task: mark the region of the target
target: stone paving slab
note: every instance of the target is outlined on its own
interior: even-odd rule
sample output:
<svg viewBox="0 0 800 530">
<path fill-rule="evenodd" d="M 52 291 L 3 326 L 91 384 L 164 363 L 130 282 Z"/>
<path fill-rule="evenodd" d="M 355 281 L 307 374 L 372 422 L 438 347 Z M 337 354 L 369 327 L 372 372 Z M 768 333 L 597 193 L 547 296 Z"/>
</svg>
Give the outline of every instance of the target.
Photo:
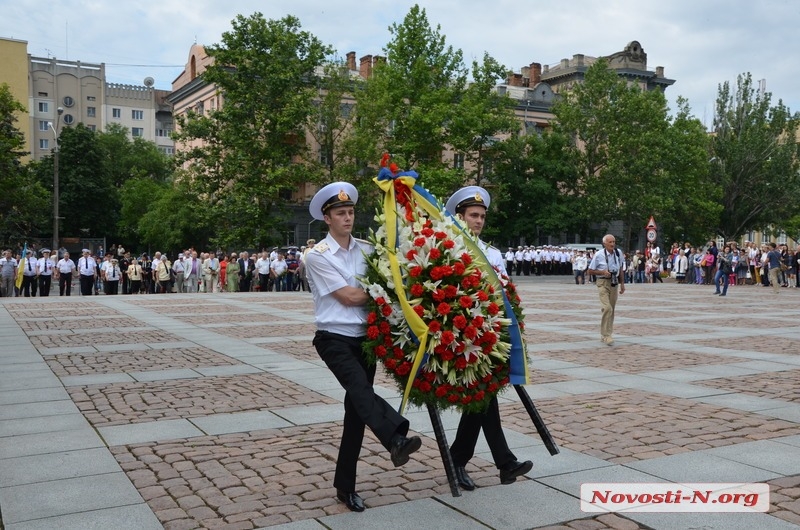
<svg viewBox="0 0 800 530">
<path fill-rule="evenodd" d="M 47 454 L 21 457 L 5 460 L 0 466 L 0 488 L 86 476 L 97 475 L 119 472 L 120 466 L 106 448 L 101 448 L 58 452 Z"/>
<path fill-rule="evenodd" d="M 139 530 L 160 530 L 164 528 L 147 505 L 143 503 L 102 509 L 94 509 L 89 511 L 26 521 L 19 523 L 13 523 L 6 526 L 6 530 L 51 530 L 56 528 L 60 530 L 107 530 L 121 528 L 127 528 Z"/>
<path fill-rule="evenodd" d="M 82 384 L 69 386 L 69 396 L 104 437 L 89 428 L 63 431 L 54 442 L 51 433 L 0 436 L 0 469 L 22 478 L 26 464 L 42 470 L 65 453 L 111 454 L 147 503 L 131 504 L 4 525 L 8 528 L 90 528 L 79 523 L 94 514 L 100 528 L 113 528 L 114 514 L 137 522 L 136 527 L 193 528 L 200 524 L 238 528 L 266 527 L 292 521 L 300 529 L 359 525 L 370 528 L 386 526 L 383 514 L 411 511 L 423 521 L 436 520 L 440 528 L 467 515 L 452 505 L 426 411 L 410 409 L 411 428 L 423 435 L 423 448 L 403 469 L 392 468 L 381 445 L 367 432 L 359 470 L 359 487 L 370 509 L 365 514 L 351 514 L 335 498 L 330 480 L 341 428 L 343 390 L 330 378 L 312 346 L 313 310 L 309 293 L 227 293 L 223 294 L 36 299 L 32 311 L 18 299 L 0 299 L 0 339 L 14 346 L 14 357 L 0 354 L 0 385 L 20 374 L 34 387 L 0 391 L 0 415 L 22 417 L 30 404 L 30 421 L 48 414 L 48 402 L 53 402 L 52 417 L 58 417 L 70 378 L 85 377 Z M 794 395 L 800 358 L 794 351 L 800 325 L 775 306 L 768 289 L 732 287 L 723 306 L 704 289 L 672 284 L 631 285 L 619 302 L 615 346 L 609 349 L 598 342 L 599 305 L 595 288 L 571 285 L 568 278 L 522 278 L 518 283 L 527 316 L 526 329 L 533 372 L 528 388 L 562 452 L 550 457 L 512 391 L 500 397 L 506 436 L 517 457 L 534 460 L 535 469 L 512 486 L 502 486 L 482 436 L 468 469 L 480 488 L 455 500 L 491 505 L 478 511 L 486 527 L 501 528 L 514 488 L 542 491 L 524 497 L 529 527 L 574 528 L 674 528 L 689 525 L 723 528 L 775 528 L 800 526 L 800 487 L 794 454 L 800 446 L 800 412 Z M 771 512 L 758 517 L 658 514 L 591 515 L 578 512 L 577 489 L 580 481 L 655 480 L 633 466 L 667 475 L 684 466 L 704 476 L 752 477 L 769 481 L 773 494 Z M 376 391 L 397 405 L 397 387 L 382 369 L 377 372 Z M 89 378 L 149 373 L 150 382 L 109 383 Z M 259 430 L 259 420 L 271 414 L 281 418 L 284 427 Z M 442 413 L 448 439 L 453 439 L 459 414 Z M 787 290 L 781 303 L 800 302 L 800 290 Z M 80 465 L 75 455 L 62 465 L 63 474 Z M 52 463 L 52 484 L 66 483 Z M 194 372 L 192 379 L 176 379 L 182 369 Z M 8 504 L 21 502 L 18 498 L 0 504 L 5 519 Z M 67 311 L 71 318 L 47 323 Z M 92 323 L 93 314 L 110 315 Z M 85 464 L 85 473 L 102 472 Z M 49 376 L 47 361 L 58 377 Z M 554 502 L 535 502 L 552 495 Z"/>
</svg>

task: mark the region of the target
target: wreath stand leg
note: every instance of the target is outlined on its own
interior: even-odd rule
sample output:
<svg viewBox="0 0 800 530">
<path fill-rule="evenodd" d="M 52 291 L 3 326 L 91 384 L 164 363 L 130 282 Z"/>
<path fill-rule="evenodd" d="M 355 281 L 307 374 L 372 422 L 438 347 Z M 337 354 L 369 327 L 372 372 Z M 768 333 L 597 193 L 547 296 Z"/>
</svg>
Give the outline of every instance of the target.
<svg viewBox="0 0 800 530">
<path fill-rule="evenodd" d="M 552 457 L 560 452 L 553 438 L 524 386 L 520 385 L 514 385 L 514 386 L 523 404 L 531 418 L 536 429 Z"/>
<path fill-rule="evenodd" d="M 450 452 L 438 407 L 432 404 L 428 404 L 427 406 L 433 428 L 444 466 L 447 477 L 453 497 L 460 497 L 461 493 L 456 482 L 455 471 L 455 467 Z"/>
</svg>

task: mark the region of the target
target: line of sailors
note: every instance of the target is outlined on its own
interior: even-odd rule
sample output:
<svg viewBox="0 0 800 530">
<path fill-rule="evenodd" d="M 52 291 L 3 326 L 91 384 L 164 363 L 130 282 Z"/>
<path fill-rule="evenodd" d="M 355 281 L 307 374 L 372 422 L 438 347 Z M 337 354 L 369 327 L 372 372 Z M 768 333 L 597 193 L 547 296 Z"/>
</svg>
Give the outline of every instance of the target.
<svg viewBox="0 0 800 530">
<path fill-rule="evenodd" d="M 507 270 L 510 276 L 513 270 L 517 276 L 543 275 L 572 275 L 572 261 L 576 254 L 576 250 L 565 247 L 553 246 L 519 246 L 515 249 L 510 246 L 504 256 Z"/>
<path fill-rule="evenodd" d="M 57 267 L 57 262 L 50 257 L 51 251 L 45 248 L 41 250 L 41 257 L 37 259 L 32 250 L 28 250 L 25 257 L 25 263 L 21 264 L 23 267 L 23 278 L 20 287 L 20 295 L 27 297 L 36 296 L 37 292 L 42 296 L 48 296 L 51 288 L 52 279 Z"/>
</svg>

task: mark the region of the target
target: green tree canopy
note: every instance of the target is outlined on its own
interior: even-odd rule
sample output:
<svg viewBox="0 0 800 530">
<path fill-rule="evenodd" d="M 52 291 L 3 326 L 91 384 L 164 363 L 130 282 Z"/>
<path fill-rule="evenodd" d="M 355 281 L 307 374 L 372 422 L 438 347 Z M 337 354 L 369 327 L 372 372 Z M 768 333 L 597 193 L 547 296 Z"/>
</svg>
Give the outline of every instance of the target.
<svg viewBox="0 0 800 530">
<path fill-rule="evenodd" d="M 21 163 L 26 154 L 24 134 L 16 127 L 17 113 L 26 112 L 25 107 L 13 97 L 7 84 L 3 83 L 0 87 L 0 212 L 0 243 L 4 247 L 14 245 L 38 234 L 48 219 L 52 219 L 52 208 L 49 204 L 47 191 L 38 181 L 31 179 L 27 167 Z"/>
<path fill-rule="evenodd" d="M 264 245 L 271 241 L 284 225 L 283 209 L 287 196 L 306 176 L 303 165 L 295 163 L 306 151 L 304 127 L 314 110 L 314 100 L 317 95 L 316 71 L 331 50 L 310 33 L 302 30 L 298 19 L 289 15 L 279 20 L 266 20 L 259 12 L 248 17 L 238 16 L 232 22 L 232 30 L 224 33 L 220 44 L 206 47 L 206 51 L 214 61 L 202 75 L 204 80 L 217 86 L 224 99 L 224 105 L 215 110 L 178 117 L 180 132 L 176 135 L 179 142 L 202 140 L 202 146 L 183 151 L 177 162 L 187 164 L 189 172 L 188 184 L 197 195 L 205 200 L 210 215 L 217 220 L 219 230 L 215 241 L 222 246 L 259 244 Z"/>
<path fill-rule="evenodd" d="M 797 205 L 800 198 L 800 181 L 797 138 L 798 118 L 780 100 L 773 107 L 770 93 L 762 93 L 754 89 L 751 74 L 739 75 L 735 90 L 726 82 L 719 86 L 711 149 L 710 169 L 712 180 L 720 189 L 723 209 L 715 232 L 727 240 L 738 238 L 750 230 L 777 230 L 794 225 L 792 219 L 797 213 Z"/>
</svg>

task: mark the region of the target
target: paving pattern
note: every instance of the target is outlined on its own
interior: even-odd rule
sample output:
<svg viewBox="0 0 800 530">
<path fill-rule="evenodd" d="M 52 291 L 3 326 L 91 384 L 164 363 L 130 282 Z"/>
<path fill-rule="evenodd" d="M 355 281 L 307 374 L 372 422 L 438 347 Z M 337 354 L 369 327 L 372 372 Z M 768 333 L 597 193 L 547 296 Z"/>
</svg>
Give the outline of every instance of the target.
<svg viewBox="0 0 800 530">
<path fill-rule="evenodd" d="M 379 442 L 368 431 L 361 454 L 358 488 L 369 509 L 365 514 L 351 514 L 335 497 L 332 481 L 341 430 L 343 392 L 310 345 L 314 330 L 312 301 L 309 293 L 262 293 L 8 299 L 0 301 L 0 332 L 5 343 L 17 345 L 0 355 L 0 528 L 80 528 L 103 521 L 98 527 L 187 529 L 200 528 L 250 529 L 288 524 L 287 528 L 418 527 L 448 527 L 581 529 L 716 528 L 800 528 L 800 324 L 797 320 L 800 290 L 782 290 L 779 307 L 768 289 L 732 286 L 725 300 L 709 295 L 710 287 L 666 284 L 631 286 L 618 302 L 614 347 L 599 342 L 599 303 L 594 285 L 575 286 L 566 278 L 521 278 L 518 285 L 526 312 L 526 331 L 532 371 L 529 390 L 562 452 L 549 457 L 513 390 L 501 396 L 501 411 L 508 441 L 520 459 L 534 459 L 534 470 L 511 486 L 502 486 L 483 439 L 467 469 L 480 488 L 452 498 L 426 411 L 409 409 L 412 430 L 423 436 L 423 447 L 405 467 L 394 468 Z M 769 514 L 724 514 L 703 519 L 701 514 L 582 514 L 576 491 L 582 481 L 768 482 L 772 493 Z M 379 367 L 375 381 L 379 393 L 398 405 L 398 391 L 393 380 Z M 459 415 L 448 410 L 441 415 L 450 440 L 454 436 Z M 65 505 L 60 488 L 68 488 L 77 499 Z"/>
</svg>

